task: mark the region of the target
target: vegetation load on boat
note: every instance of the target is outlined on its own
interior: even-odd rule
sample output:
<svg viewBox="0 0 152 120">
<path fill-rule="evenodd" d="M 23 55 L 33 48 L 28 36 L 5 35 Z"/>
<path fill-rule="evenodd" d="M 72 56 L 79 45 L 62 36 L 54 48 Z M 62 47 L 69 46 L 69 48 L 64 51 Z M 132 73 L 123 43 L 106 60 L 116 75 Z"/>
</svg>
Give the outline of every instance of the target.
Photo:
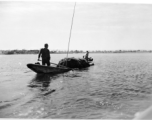
<svg viewBox="0 0 152 120">
<path fill-rule="evenodd" d="M 80 58 L 76 58 L 72 57 L 70 58 L 65 58 L 60 60 L 58 64 L 58 66 L 63 65 L 61 66 L 65 66 L 69 68 L 79 68 L 79 69 L 88 67 L 94 65 L 92 62 L 94 60 L 91 58 L 89 58 L 87 62 L 87 60 L 83 58 L 84 59 Z"/>
</svg>

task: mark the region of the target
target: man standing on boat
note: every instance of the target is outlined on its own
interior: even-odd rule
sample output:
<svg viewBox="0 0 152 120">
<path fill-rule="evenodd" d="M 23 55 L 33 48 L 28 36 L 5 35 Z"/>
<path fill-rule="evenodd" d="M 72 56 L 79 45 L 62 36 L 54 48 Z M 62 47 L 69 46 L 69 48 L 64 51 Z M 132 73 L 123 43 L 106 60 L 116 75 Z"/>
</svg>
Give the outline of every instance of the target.
<svg viewBox="0 0 152 120">
<path fill-rule="evenodd" d="M 42 58 L 42 65 L 48 64 L 46 65 L 49 66 L 50 66 L 50 52 L 48 48 L 48 44 L 46 44 L 45 43 L 44 48 L 41 49 L 38 56 L 38 62 L 41 56 Z"/>
<path fill-rule="evenodd" d="M 89 53 L 87 50 L 85 57 L 85 58 L 88 62 Z"/>
</svg>

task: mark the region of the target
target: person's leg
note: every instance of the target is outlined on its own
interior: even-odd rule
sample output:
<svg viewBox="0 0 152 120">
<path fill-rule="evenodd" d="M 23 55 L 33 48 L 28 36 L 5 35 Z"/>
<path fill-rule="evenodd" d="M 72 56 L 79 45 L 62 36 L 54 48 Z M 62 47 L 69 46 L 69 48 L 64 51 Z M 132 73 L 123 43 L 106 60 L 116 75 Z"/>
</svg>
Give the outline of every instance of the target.
<svg viewBox="0 0 152 120">
<path fill-rule="evenodd" d="M 47 66 L 50 66 L 50 61 L 47 61 Z"/>
<path fill-rule="evenodd" d="M 45 60 L 42 60 L 42 65 L 45 65 Z"/>
</svg>

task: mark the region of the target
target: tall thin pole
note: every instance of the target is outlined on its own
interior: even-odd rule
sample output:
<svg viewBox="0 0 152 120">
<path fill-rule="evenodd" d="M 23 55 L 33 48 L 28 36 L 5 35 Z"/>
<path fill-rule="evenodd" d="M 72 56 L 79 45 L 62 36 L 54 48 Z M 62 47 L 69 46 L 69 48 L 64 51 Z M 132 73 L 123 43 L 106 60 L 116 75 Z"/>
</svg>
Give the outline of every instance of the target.
<svg viewBox="0 0 152 120">
<path fill-rule="evenodd" d="M 76 2 L 75 2 L 73 14 L 71 25 L 70 33 L 68 45 L 67 57 L 68 59 L 69 48 L 70 44 L 71 34 L 72 30 L 73 22 L 75 11 Z"/>
</svg>

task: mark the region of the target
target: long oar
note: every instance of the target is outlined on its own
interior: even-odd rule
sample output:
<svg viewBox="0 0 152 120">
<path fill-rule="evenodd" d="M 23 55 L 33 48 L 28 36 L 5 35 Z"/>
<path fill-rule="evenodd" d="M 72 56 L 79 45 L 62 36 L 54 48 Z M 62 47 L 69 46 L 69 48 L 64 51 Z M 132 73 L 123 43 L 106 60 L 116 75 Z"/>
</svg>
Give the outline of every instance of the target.
<svg viewBox="0 0 152 120">
<path fill-rule="evenodd" d="M 76 2 L 75 3 L 73 11 L 73 14 L 71 24 L 70 32 L 68 45 L 67 55 L 67 59 L 68 57 L 69 49 L 71 36 L 73 24 L 73 21 L 75 12 Z"/>
</svg>

